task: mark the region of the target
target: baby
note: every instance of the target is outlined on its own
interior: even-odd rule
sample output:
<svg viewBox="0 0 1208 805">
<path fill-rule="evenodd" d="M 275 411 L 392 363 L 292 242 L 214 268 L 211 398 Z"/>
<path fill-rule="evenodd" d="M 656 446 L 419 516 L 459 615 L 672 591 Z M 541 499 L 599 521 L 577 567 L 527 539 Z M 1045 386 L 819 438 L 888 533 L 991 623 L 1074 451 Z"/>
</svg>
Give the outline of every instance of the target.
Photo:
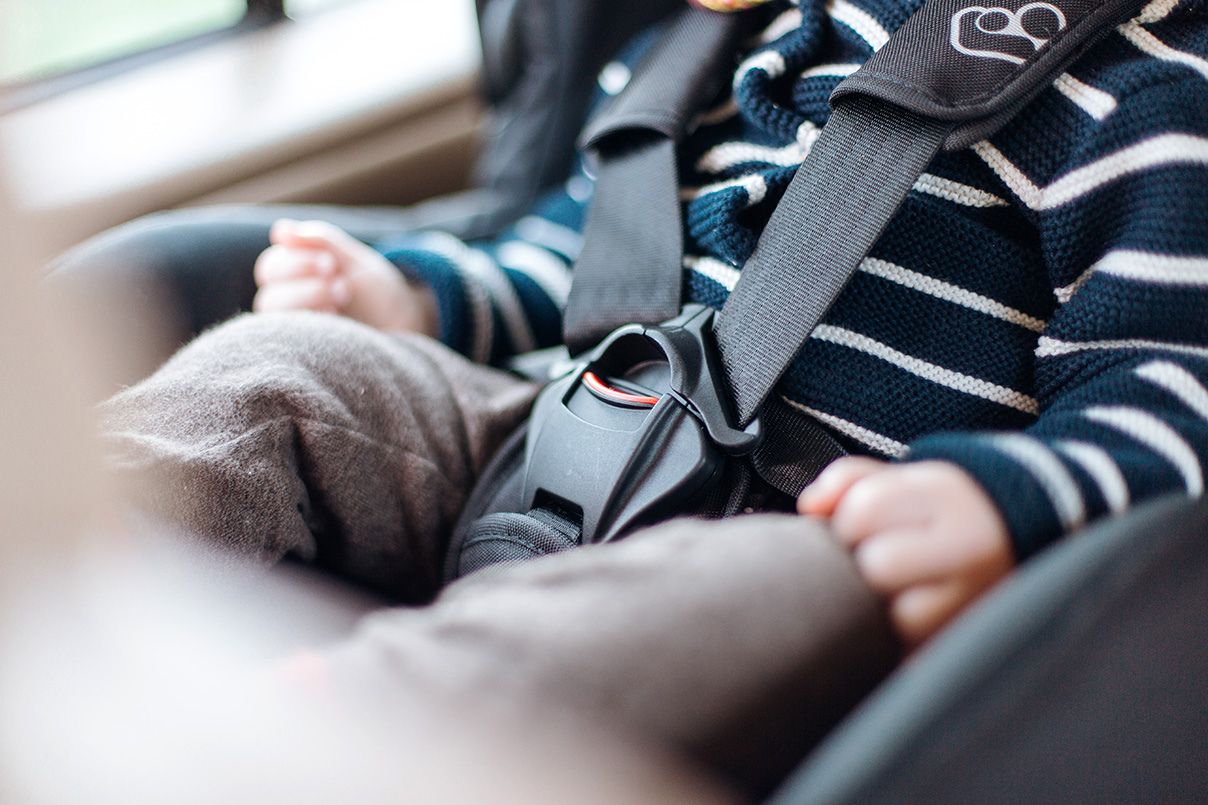
<svg viewBox="0 0 1208 805">
<path fill-rule="evenodd" d="M 905 646 L 917 646 L 1012 569 L 1014 558 L 1003 519 L 983 489 L 956 465 L 936 461 L 896 465 L 866 457 L 847 457 L 834 462 L 800 496 L 797 506 L 801 514 L 828 518 L 835 537 L 853 550 L 856 563 L 868 584 L 888 599 L 891 620 Z M 257 311 L 312 310 L 344 315 L 384 331 L 413 331 L 434 337 L 438 333 L 436 307 L 430 290 L 409 281 L 379 253 L 326 222 L 280 220 L 271 229 L 272 246 L 259 257 L 255 269 L 258 290 L 253 307 Z"/>
<path fill-rule="evenodd" d="M 1208 444 L 1208 102 L 1208 29 L 1199 0 L 1158 0 L 1082 54 L 1063 76 L 989 139 L 935 157 L 773 392 L 788 410 L 822 423 L 853 457 L 834 462 L 797 500 L 801 514 L 825 518 L 869 585 L 887 599 L 892 623 L 907 646 L 922 642 L 1022 560 L 1099 518 L 1170 491 L 1202 495 Z M 270 558 L 301 554 L 412 603 L 430 600 L 440 585 L 439 561 L 466 491 L 507 432 L 523 420 L 536 388 L 488 368 L 524 351 L 556 344 L 593 183 L 581 166 L 512 226 L 490 240 L 467 243 L 437 232 L 406 233 L 373 249 L 326 224 L 279 221 L 255 267 L 258 312 L 295 311 L 294 317 L 254 316 L 211 331 L 149 381 L 114 401 L 128 463 L 181 484 L 187 527 Z M 763 10 L 768 26 L 736 63 L 728 95 L 702 114 L 677 148 L 686 301 L 721 308 L 771 213 L 828 117 L 830 91 L 889 37 L 918 4 L 773 0 Z M 634 63 L 606 67 L 601 90 L 619 92 Z M 404 571 L 424 575 L 423 584 L 404 585 Z M 319 319 L 339 332 L 320 334 Z"/>
</svg>

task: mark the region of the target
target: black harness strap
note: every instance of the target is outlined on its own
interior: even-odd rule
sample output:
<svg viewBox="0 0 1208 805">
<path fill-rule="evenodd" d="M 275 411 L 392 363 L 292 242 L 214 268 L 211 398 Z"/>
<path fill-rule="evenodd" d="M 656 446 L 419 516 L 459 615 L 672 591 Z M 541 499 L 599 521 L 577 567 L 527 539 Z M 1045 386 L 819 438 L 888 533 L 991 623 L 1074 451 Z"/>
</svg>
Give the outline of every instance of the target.
<svg viewBox="0 0 1208 805">
<path fill-rule="evenodd" d="M 750 15 L 719 14 L 689 7 L 672 22 L 670 29 L 635 70 L 632 80 L 601 116 L 591 123 L 580 140 L 594 159 L 597 178 L 584 229 L 584 247 L 574 267 L 574 282 L 564 318 L 564 338 L 572 356 L 585 351 L 618 327 L 630 323 L 654 324 L 676 317 L 682 306 L 682 229 L 674 146 L 687 126 L 688 117 L 718 91 L 721 61 L 732 57 L 737 39 L 750 24 Z"/>
<path fill-rule="evenodd" d="M 953 124 L 940 123 L 869 98 L 854 96 L 836 108 L 773 214 L 715 324 L 718 345 L 736 405 L 740 428 L 753 419 L 773 388 L 889 222 L 928 163 L 936 155 Z"/>
<path fill-rule="evenodd" d="M 586 351 L 624 322 L 654 323 L 675 317 L 681 306 L 682 235 L 675 166 L 675 144 L 663 136 L 647 135 L 638 143 L 601 159 L 592 200 L 585 224 L 584 247 L 574 267 L 574 280 L 564 317 L 564 339 L 572 356 Z M 644 225 L 635 226 L 631 210 L 640 210 Z"/>
</svg>

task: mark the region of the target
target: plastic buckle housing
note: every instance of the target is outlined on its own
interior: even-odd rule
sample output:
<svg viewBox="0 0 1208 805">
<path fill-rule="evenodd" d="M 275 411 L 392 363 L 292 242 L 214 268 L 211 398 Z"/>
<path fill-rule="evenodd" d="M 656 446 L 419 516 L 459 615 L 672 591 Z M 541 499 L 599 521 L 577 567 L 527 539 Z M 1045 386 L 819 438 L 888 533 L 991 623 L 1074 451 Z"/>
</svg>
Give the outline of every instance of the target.
<svg viewBox="0 0 1208 805">
<path fill-rule="evenodd" d="M 538 398 L 529 424 L 522 491 L 523 511 L 551 505 L 582 516 L 583 543 L 610 541 L 636 528 L 689 510 L 713 489 L 728 458 L 753 452 L 763 436 L 759 418 L 742 431 L 733 426 L 728 393 L 712 335 L 713 309 L 691 304 L 678 318 L 657 326 L 628 325 L 613 332 L 566 375 L 546 388 Z"/>
</svg>

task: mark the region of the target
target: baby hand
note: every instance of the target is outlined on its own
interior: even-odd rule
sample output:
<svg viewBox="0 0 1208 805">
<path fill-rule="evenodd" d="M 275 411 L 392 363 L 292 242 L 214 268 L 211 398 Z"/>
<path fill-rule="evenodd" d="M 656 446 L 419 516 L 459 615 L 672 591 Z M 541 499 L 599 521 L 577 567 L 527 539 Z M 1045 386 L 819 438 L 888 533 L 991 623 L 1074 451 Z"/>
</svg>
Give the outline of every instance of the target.
<svg viewBox="0 0 1208 805">
<path fill-rule="evenodd" d="M 852 549 L 859 570 L 868 584 L 888 599 L 891 622 L 908 649 L 918 646 L 1011 570 L 1015 560 L 1004 521 L 985 491 L 958 466 L 943 461 L 891 464 L 868 458 L 852 457 L 833 462 L 797 499 L 800 514 L 830 518 L 830 526 L 840 542 Z"/>
<path fill-rule="evenodd" d="M 435 336 L 437 331 L 436 302 L 428 289 L 409 283 L 396 268 L 380 254 L 333 225 L 319 221 L 300 222 L 283 219 L 275 223 L 270 232 L 271 246 L 258 257 L 254 272 L 258 290 L 253 303 L 254 311 L 311 310 L 342 314 L 382 330 L 419 332 Z"/>
</svg>

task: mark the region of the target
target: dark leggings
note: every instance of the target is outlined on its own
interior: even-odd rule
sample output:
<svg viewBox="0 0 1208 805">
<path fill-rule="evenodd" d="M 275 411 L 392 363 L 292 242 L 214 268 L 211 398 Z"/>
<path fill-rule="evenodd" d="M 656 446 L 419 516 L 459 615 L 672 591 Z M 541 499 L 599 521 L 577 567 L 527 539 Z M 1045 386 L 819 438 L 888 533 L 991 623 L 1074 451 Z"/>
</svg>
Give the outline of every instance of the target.
<svg viewBox="0 0 1208 805">
<path fill-rule="evenodd" d="M 464 237 L 482 237 L 498 226 L 499 204 L 483 191 L 474 191 L 410 207 L 344 207 L 324 205 L 234 205 L 175 210 L 145 216 L 97 235 L 60 256 L 49 268 L 47 280 L 55 290 L 66 295 L 86 324 L 110 343 L 138 352 L 137 360 L 127 361 L 106 380 L 113 387 L 128 385 L 147 375 L 181 346 L 203 330 L 242 311 L 250 310 L 255 288 L 252 271 L 257 256 L 269 246 L 268 229 L 279 218 L 328 220 L 357 238 L 373 245 L 414 229 L 440 229 Z"/>
</svg>

